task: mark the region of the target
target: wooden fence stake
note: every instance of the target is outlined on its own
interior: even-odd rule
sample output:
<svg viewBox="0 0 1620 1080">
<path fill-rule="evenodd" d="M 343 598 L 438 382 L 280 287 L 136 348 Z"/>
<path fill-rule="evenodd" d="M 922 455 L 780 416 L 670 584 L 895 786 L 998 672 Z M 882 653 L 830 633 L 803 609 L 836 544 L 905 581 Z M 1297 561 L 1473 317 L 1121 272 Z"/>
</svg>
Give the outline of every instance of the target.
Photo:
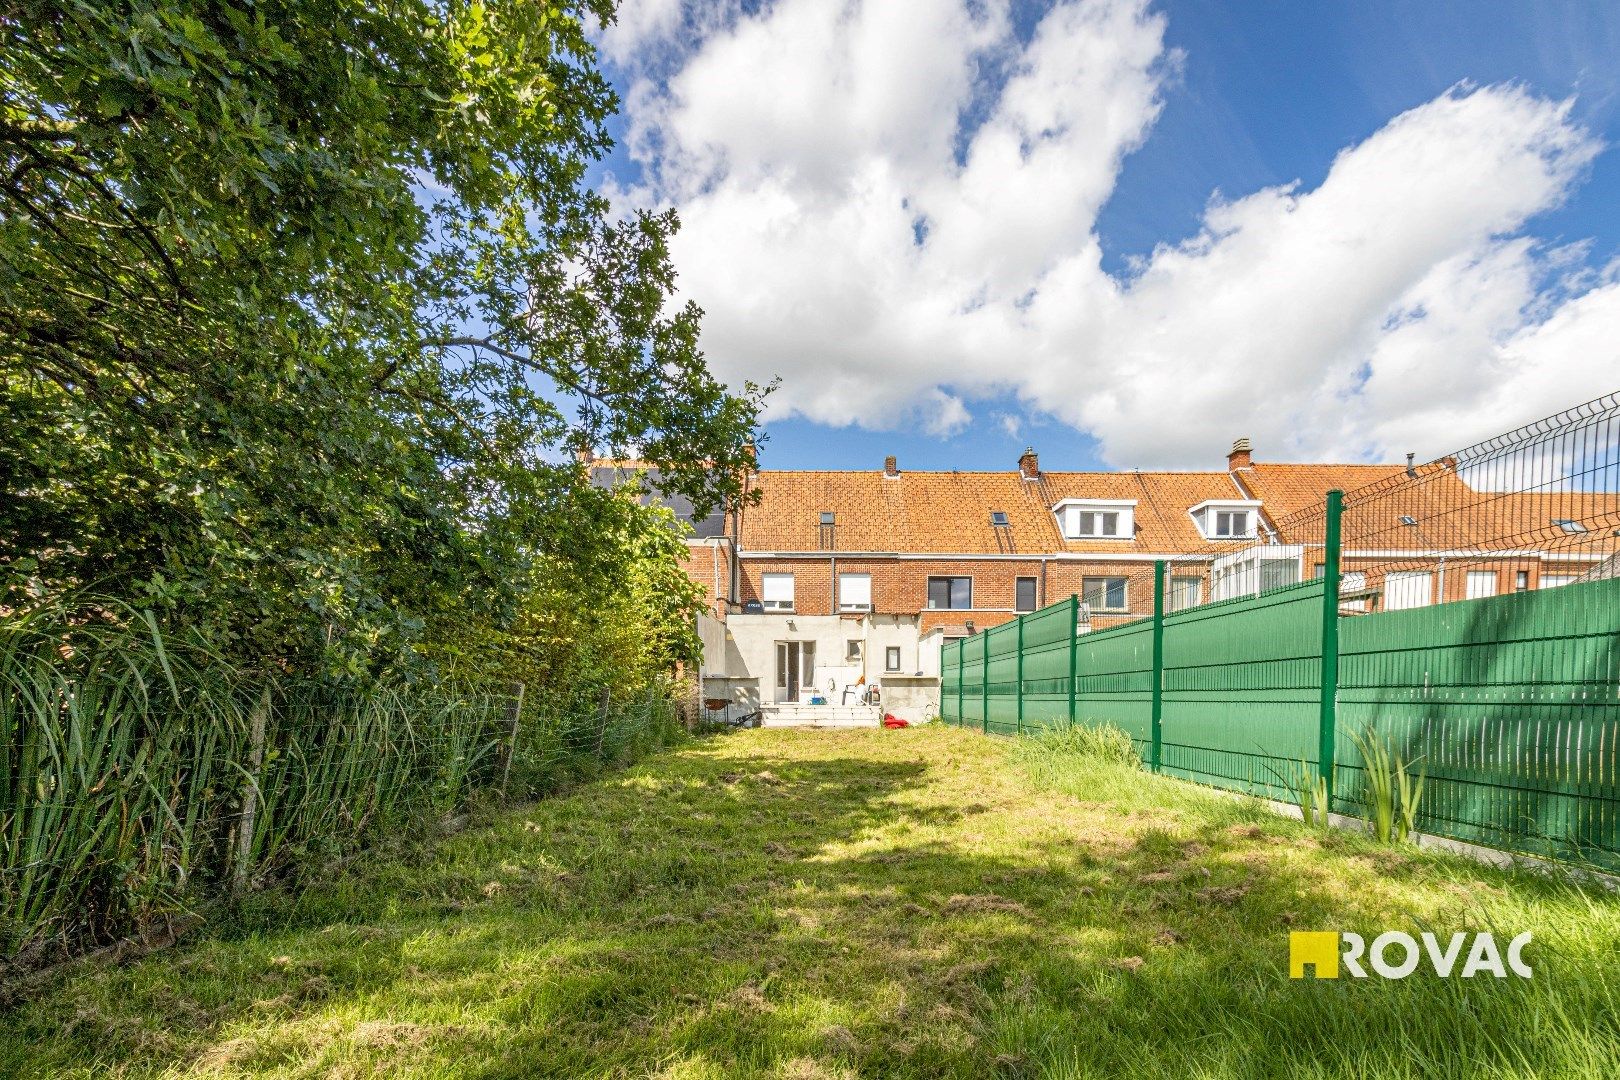
<svg viewBox="0 0 1620 1080">
<path fill-rule="evenodd" d="M 233 891 L 239 895 L 246 891 L 251 860 L 252 848 L 259 798 L 259 776 L 263 763 L 267 721 L 270 704 L 270 690 L 267 684 L 250 714 L 250 744 L 242 797 L 242 812 L 238 822 L 236 857 L 232 885 Z"/>
<path fill-rule="evenodd" d="M 519 681 L 514 684 L 514 693 L 507 706 L 507 738 L 502 752 L 501 775 L 499 790 L 502 800 L 506 795 L 509 776 L 515 749 L 525 692 L 525 682 Z"/>
</svg>

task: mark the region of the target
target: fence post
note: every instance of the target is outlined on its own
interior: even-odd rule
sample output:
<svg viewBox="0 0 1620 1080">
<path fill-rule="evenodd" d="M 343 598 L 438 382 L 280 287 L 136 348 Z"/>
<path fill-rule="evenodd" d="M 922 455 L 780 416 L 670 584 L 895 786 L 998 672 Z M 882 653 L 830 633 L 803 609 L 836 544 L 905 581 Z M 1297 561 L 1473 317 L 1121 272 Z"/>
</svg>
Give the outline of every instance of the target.
<svg viewBox="0 0 1620 1080">
<path fill-rule="evenodd" d="M 1079 601 L 1077 593 L 1070 595 L 1068 670 L 1068 691 L 1067 710 L 1068 720 L 1071 727 L 1076 723 L 1077 700 L 1078 616 Z"/>
<path fill-rule="evenodd" d="M 514 754 L 526 684 L 520 680 L 513 684 L 515 692 L 506 707 L 507 737 L 501 753 L 501 775 L 499 787 L 500 798 L 504 799 L 506 795 L 509 775 Z"/>
<path fill-rule="evenodd" d="M 250 712 L 250 743 L 242 796 L 242 812 L 239 818 L 232 886 L 235 893 L 239 895 L 246 891 L 259 798 L 259 776 L 263 763 L 267 721 L 270 704 L 270 688 L 266 684 L 258 701 Z"/>
<path fill-rule="evenodd" d="M 1024 717 L 1024 616 L 1020 614 L 1017 618 L 1017 644 L 1016 667 L 1017 686 L 1016 703 L 1016 730 L 1018 734 L 1022 734 L 1022 724 Z"/>
<path fill-rule="evenodd" d="M 957 665 L 958 703 L 956 715 L 956 726 L 960 729 L 965 728 L 965 716 L 964 712 L 965 704 L 965 643 L 967 638 L 958 640 Z"/>
<path fill-rule="evenodd" d="M 988 687 L 989 661 L 989 627 L 979 632 L 983 641 L 982 652 L 981 689 L 981 728 L 983 734 L 988 734 L 989 691 Z"/>
<path fill-rule="evenodd" d="M 1166 560 L 1156 560 L 1154 568 L 1154 605 L 1152 635 L 1151 735 L 1151 772 L 1161 772 L 1162 748 L 1163 678 L 1164 659 L 1163 655 L 1166 588 Z"/>
<path fill-rule="evenodd" d="M 1338 683 L 1339 639 L 1338 632 L 1340 577 L 1340 550 L 1343 491 L 1332 490 L 1327 493 L 1323 585 L 1321 689 L 1319 727 L 1319 774 L 1326 785 L 1328 809 L 1333 805 L 1336 749 L 1336 702 Z"/>
</svg>

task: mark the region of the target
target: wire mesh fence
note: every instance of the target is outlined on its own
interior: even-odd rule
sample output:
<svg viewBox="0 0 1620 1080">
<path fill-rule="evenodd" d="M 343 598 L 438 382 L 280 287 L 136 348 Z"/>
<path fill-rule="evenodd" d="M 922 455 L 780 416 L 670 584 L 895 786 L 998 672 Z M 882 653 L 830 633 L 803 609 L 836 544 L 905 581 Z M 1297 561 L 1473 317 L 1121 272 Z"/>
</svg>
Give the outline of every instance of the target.
<svg viewBox="0 0 1620 1080">
<path fill-rule="evenodd" d="M 479 792 L 531 797 L 637 757 L 672 740 L 679 724 L 666 687 L 653 686 L 617 702 L 608 694 L 501 694 L 440 687 L 375 687 L 360 692 L 287 680 L 250 681 L 229 674 L 211 660 L 137 627 L 44 629 L 23 623 L 0 630 L 0 978 L 206 907 L 220 898 L 351 855 L 366 845 L 457 813 Z"/>
<path fill-rule="evenodd" d="M 1109 721 L 1129 731 L 1154 769 L 1210 784 L 1289 799 L 1302 772 L 1326 779 L 1335 811 L 1365 812 L 1369 795 L 1362 744 L 1372 739 L 1423 772 L 1428 783 L 1420 823 L 1424 831 L 1620 868 L 1620 395 L 1610 395 L 1425 464 L 1387 468 L 1369 484 L 1278 514 L 1292 492 L 1266 490 L 1267 476 L 1252 477 L 1256 498 L 1218 511 L 1223 518 L 1202 523 L 1218 540 L 1099 587 L 1154 599 L 1150 614 L 1113 623 L 1091 612 L 1121 607 L 1118 597 L 1086 594 L 945 647 L 942 713 L 952 722 L 1004 733 L 1053 722 Z"/>
</svg>

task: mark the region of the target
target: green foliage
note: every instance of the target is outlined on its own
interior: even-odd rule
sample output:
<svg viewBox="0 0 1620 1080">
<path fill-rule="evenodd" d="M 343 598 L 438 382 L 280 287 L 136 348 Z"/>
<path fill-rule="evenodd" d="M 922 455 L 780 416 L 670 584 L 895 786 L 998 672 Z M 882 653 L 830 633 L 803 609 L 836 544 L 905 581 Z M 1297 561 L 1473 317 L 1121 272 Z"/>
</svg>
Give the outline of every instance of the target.
<svg viewBox="0 0 1620 1080">
<path fill-rule="evenodd" d="M 1362 756 L 1365 780 L 1365 802 L 1375 837 L 1382 843 L 1400 843 L 1414 834 L 1416 818 L 1426 775 L 1421 770 L 1414 778 L 1400 751 L 1387 745 L 1370 726 L 1364 731 L 1351 731 L 1349 735 Z"/>
<path fill-rule="evenodd" d="M 1270 765 L 1263 763 L 1266 770 L 1288 791 L 1293 802 L 1300 807 L 1302 820 L 1307 827 L 1326 826 L 1330 823 L 1331 802 L 1329 795 L 1327 778 L 1302 758 L 1289 764 L 1287 773 L 1280 773 Z"/>
<path fill-rule="evenodd" d="M 1062 758 L 1089 758 L 1099 762 L 1134 769 L 1141 769 L 1141 757 L 1129 733 L 1108 722 L 1096 723 L 1078 722 L 1044 729 L 1021 740 L 1020 751 L 1026 754 Z"/>
<path fill-rule="evenodd" d="M 362 683 L 395 673 L 418 677 L 497 644 L 505 630 L 591 598 L 604 581 L 625 596 L 639 588 L 628 568 L 668 556 L 660 521 L 593 491 L 569 451 L 587 445 L 656 464 L 665 490 L 690 496 L 700 510 L 741 497 L 740 471 L 760 392 L 730 393 L 709 375 L 698 348 L 698 309 L 670 308 L 673 213 L 638 212 L 617 220 L 582 177 L 610 145 L 603 123 L 617 105 L 582 31 L 584 12 L 611 19 L 608 3 L 277 0 L 244 7 L 189 0 L 17 0 L 0 21 L 0 403 L 0 604 L 21 610 L 89 586 L 155 611 L 169 629 L 198 632 L 230 664 Z M 673 604 L 643 611 L 666 666 L 689 645 L 663 620 Z M 600 649 L 572 663 L 604 663 L 617 633 L 602 629 Z"/>
</svg>

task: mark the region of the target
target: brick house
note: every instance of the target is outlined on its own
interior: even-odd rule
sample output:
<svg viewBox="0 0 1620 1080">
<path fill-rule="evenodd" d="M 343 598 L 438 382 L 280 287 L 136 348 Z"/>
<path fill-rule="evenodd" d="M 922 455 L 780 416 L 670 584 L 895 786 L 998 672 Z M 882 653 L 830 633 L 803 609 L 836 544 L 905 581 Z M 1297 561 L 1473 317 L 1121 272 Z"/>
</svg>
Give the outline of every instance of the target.
<svg viewBox="0 0 1620 1080">
<path fill-rule="evenodd" d="M 1102 629 L 1152 612 L 1151 565 L 1173 559 L 1167 597 L 1173 608 L 1296 581 L 1321 572 L 1321 540 L 1306 517 L 1333 488 L 1350 491 L 1385 482 L 1401 499 L 1425 499 L 1424 507 L 1376 503 L 1347 513 L 1344 560 L 1346 611 L 1400 607 L 1556 584 L 1590 566 L 1554 566 L 1544 574 L 1551 537 L 1531 535 L 1493 555 L 1484 547 L 1540 516 L 1533 494 L 1484 499 L 1444 464 L 1423 466 L 1425 484 L 1407 485 L 1413 466 L 1256 463 L 1248 439 L 1238 439 L 1222 469 L 1206 471 L 1045 472 L 1031 448 L 1007 471 L 903 471 L 894 457 L 867 471 L 754 470 L 747 480 L 759 503 L 693 523 L 686 569 L 708 595 L 710 610 L 701 620 L 706 696 L 754 707 L 820 696 L 835 706 L 864 686 L 879 685 L 885 709 L 920 719 L 937 706 L 939 648 L 948 639 L 969 635 L 1076 594 L 1082 600 L 1088 629 Z M 1443 538 L 1403 524 L 1410 509 L 1419 521 L 1451 522 Z M 622 479 L 627 466 L 599 463 L 592 470 L 599 483 Z"/>
</svg>

